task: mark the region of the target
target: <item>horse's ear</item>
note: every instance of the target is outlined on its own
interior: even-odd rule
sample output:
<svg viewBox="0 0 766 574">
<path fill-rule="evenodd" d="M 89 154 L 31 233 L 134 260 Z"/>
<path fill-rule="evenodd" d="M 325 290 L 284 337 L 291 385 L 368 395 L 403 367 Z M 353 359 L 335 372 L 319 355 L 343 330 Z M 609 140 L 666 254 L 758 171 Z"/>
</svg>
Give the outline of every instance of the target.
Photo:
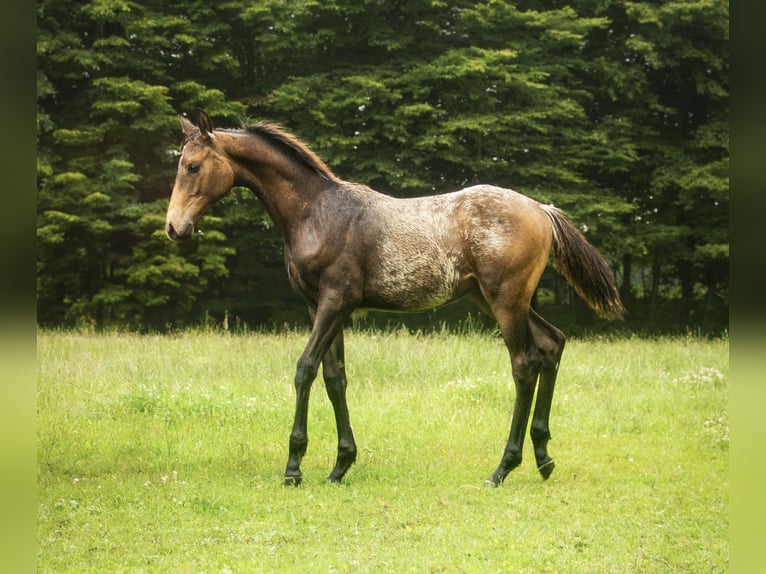
<svg viewBox="0 0 766 574">
<path fill-rule="evenodd" d="M 198 109 L 198 125 L 201 135 L 209 140 L 214 130 L 212 121 L 205 111 L 201 109 Z"/>
<path fill-rule="evenodd" d="M 190 137 L 195 133 L 197 129 L 190 121 L 186 119 L 183 115 L 179 114 L 178 117 L 183 131 L 186 137 Z"/>
</svg>

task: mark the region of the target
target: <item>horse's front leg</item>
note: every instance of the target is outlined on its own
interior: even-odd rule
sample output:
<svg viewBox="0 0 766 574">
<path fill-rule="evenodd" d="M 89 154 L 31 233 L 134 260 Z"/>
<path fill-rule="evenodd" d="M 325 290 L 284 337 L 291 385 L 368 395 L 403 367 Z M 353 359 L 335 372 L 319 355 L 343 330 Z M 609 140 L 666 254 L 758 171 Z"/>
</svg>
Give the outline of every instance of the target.
<svg viewBox="0 0 766 574">
<path fill-rule="evenodd" d="M 340 483 L 344 476 L 356 459 L 357 450 L 350 421 L 349 413 L 346 398 L 347 381 L 345 372 L 343 331 L 341 329 L 336 336 L 330 348 L 323 358 L 323 375 L 327 392 L 335 413 L 338 438 L 338 450 L 336 464 L 328 478 L 330 482 Z"/>
<path fill-rule="evenodd" d="M 296 402 L 295 416 L 289 442 L 289 455 L 285 475 L 285 485 L 299 486 L 302 481 L 302 476 L 300 465 L 308 445 L 307 418 L 310 390 L 317 373 L 317 366 L 302 360 L 298 363 L 295 376 Z"/>
<path fill-rule="evenodd" d="M 307 449 L 308 441 L 307 422 L 309 399 L 311 387 L 316 377 L 321 358 L 325 355 L 340 329 L 348 313 L 344 313 L 342 305 L 329 303 L 318 305 L 316 312 L 311 312 L 314 317 L 312 332 L 306 347 L 297 364 L 295 377 L 296 403 L 295 416 L 289 442 L 289 455 L 285 473 L 285 484 L 298 486 L 302 481 L 302 474 L 300 468 L 301 461 Z M 329 300 L 335 303 L 334 299 Z"/>
</svg>

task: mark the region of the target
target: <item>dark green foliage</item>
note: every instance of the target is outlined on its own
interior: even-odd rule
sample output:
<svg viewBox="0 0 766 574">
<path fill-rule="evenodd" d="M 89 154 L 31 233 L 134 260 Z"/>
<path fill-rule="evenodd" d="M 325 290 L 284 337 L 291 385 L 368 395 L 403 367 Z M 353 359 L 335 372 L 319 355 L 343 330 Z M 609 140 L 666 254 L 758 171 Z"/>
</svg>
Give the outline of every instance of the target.
<svg viewBox="0 0 766 574">
<path fill-rule="evenodd" d="M 342 177 L 396 195 L 439 193 L 482 182 L 506 186 L 566 209 L 615 268 L 631 321 L 637 328 L 663 320 L 684 327 L 726 328 L 728 301 L 728 4 L 722 0 L 658 1 L 585 0 L 529 2 L 283 0 L 207 2 L 199 1 L 56 0 L 38 2 L 38 319 L 48 325 L 88 324 L 159 328 L 227 317 L 252 324 L 294 322 L 304 311 L 290 291 L 281 264 L 281 244 L 262 208 L 248 191 L 236 190 L 201 221 L 199 238 L 181 247 L 166 241 L 161 230 L 181 137 L 176 115 L 204 107 L 220 127 L 237 127 L 249 118 L 276 120 L 305 140 Z M 546 274 L 538 303 L 573 309 L 572 318 L 582 320 L 570 292 Z"/>
</svg>

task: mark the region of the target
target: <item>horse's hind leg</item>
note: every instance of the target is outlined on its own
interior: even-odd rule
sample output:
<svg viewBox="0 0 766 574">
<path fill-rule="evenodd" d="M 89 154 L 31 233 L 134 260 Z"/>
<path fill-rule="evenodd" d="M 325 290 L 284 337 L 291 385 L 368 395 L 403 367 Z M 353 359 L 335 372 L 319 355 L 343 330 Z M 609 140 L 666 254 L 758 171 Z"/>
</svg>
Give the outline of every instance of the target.
<svg viewBox="0 0 766 574">
<path fill-rule="evenodd" d="M 548 479 L 554 468 L 554 461 L 547 453 L 547 443 L 551 437 L 549 427 L 549 418 L 553 394 L 561 356 L 563 352 L 565 341 L 565 337 L 562 332 L 539 316 L 534 310 L 530 308 L 529 324 L 530 332 L 542 360 L 537 396 L 531 425 L 530 434 L 533 444 L 538 470 L 544 479 Z"/>
<path fill-rule="evenodd" d="M 322 362 L 323 368 L 323 376 L 329 398 L 333 406 L 335 414 L 338 438 L 338 450 L 336 464 L 328 478 L 329 481 L 339 483 L 356 459 L 357 450 L 350 421 L 346 398 L 347 381 L 345 372 L 343 331 L 341 330 L 336 336 L 330 348 L 325 354 Z"/>
<path fill-rule="evenodd" d="M 499 466 L 487 481 L 489 485 L 499 486 L 511 471 L 522 462 L 523 445 L 537 381 L 541 366 L 541 358 L 528 327 L 528 308 L 519 307 L 498 309 L 492 306 L 493 313 L 498 321 L 505 342 L 511 356 L 512 370 L 516 391 L 516 396 L 509 437 Z"/>
</svg>

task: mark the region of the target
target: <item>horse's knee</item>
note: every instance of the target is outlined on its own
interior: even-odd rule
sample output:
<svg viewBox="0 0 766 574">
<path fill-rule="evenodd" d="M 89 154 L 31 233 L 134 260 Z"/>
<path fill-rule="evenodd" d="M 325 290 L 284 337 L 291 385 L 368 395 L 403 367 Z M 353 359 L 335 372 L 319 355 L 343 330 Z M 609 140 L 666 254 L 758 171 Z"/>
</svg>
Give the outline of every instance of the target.
<svg viewBox="0 0 766 574">
<path fill-rule="evenodd" d="M 300 388 L 306 384 L 310 384 L 316 379 L 319 363 L 301 358 L 296 365 L 295 384 L 296 388 Z"/>
<path fill-rule="evenodd" d="M 517 386 L 523 390 L 529 389 L 533 390 L 542 365 L 541 357 L 535 347 L 533 350 L 519 354 L 512 358 L 512 375 Z"/>
</svg>

